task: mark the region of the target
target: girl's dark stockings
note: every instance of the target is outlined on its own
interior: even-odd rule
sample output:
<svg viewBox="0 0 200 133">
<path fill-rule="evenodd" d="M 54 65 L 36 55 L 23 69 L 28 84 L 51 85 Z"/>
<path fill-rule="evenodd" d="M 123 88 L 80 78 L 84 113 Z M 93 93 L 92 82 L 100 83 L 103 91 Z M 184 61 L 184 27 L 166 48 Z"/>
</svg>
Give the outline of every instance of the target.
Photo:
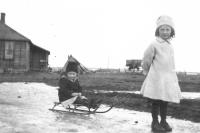
<svg viewBox="0 0 200 133">
<path fill-rule="evenodd" d="M 152 100 L 152 110 L 151 110 L 153 121 L 158 122 L 158 116 L 160 112 L 161 121 L 164 121 L 162 122 L 166 121 L 167 109 L 168 102 L 163 101 L 159 100 Z"/>
</svg>

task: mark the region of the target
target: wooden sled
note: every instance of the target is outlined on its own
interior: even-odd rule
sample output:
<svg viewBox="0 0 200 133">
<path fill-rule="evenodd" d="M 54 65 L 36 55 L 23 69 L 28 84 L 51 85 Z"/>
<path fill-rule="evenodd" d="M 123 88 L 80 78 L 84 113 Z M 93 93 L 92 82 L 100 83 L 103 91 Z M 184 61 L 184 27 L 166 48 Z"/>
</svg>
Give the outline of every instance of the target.
<svg viewBox="0 0 200 133">
<path fill-rule="evenodd" d="M 55 112 L 66 112 L 81 113 L 91 114 L 100 113 L 105 113 L 109 111 L 113 108 L 113 105 L 109 106 L 106 106 L 102 104 L 97 105 L 97 107 L 93 109 L 94 108 L 90 108 L 80 104 L 71 104 L 67 106 L 64 106 L 62 103 L 58 102 L 54 102 L 54 106 L 50 109 L 48 110 Z M 60 107 L 60 109 L 58 108 L 56 107 Z"/>
</svg>

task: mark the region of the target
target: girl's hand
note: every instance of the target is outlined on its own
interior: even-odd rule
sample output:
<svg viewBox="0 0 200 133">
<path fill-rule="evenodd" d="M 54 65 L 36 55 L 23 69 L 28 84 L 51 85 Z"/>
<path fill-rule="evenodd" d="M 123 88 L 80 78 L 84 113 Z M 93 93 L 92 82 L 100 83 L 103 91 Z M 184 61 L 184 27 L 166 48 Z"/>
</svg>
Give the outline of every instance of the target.
<svg viewBox="0 0 200 133">
<path fill-rule="evenodd" d="M 72 96 L 81 96 L 81 93 L 72 93 Z"/>
<path fill-rule="evenodd" d="M 88 99 L 84 96 L 80 96 L 81 99 Z"/>
</svg>

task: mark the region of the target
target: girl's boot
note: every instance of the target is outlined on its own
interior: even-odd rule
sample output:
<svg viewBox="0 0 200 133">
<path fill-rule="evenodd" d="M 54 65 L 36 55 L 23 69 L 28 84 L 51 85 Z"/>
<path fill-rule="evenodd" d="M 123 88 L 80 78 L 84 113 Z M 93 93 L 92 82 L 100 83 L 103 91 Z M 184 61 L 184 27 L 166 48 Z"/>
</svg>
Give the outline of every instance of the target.
<svg viewBox="0 0 200 133">
<path fill-rule="evenodd" d="M 165 130 L 166 131 L 172 131 L 172 129 L 169 125 L 166 120 L 167 112 L 167 104 L 169 103 L 165 102 L 162 101 L 160 105 L 160 112 L 161 120 L 160 124 Z"/>
<path fill-rule="evenodd" d="M 157 101 L 153 101 L 152 106 L 152 111 L 151 109 L 152 117 L 153 120 L 151 125 L 152 131 L 161 132 L 166 130 L 160 125 L 158 120 L 159 108 L 159 102 Z"/>
</svg>

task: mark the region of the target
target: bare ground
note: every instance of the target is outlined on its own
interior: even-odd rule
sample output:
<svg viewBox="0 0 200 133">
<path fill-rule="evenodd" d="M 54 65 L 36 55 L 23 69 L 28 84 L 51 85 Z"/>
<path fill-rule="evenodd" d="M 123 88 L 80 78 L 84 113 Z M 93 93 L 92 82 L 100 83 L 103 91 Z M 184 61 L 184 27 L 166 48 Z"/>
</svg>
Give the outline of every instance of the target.
<svg viewBox="0 0 200 133">
<path fill-rule="evenodd" d="M 11 83 L 6 82 L 0 84 L 0 132 L 3 133 L 95 133 L 113 133 L 117 132 L 122 133 L 153 133 L 151 130 L 151 114 L 149 113 L 138 111 L 122 109 L 123 108 L 113 108 L 109 112 L 101 114 L 82 114 L 70 112 L 53 112 L 48 109 L 53 107 L 53 102 L 58 100 L 57 93 L 57 87 L 50 86 L 46 84 L 42 83 L 19 82 Z M 190 121 L 182 120 L 175 119 L 168 116 L 168 121 L 173 129 L 173 133 L 199 133 L 200 131 L 199 123 L 195 123 Z M 61 110 L 65 108 L 60 107 Z M 107 105 L 103 105 L 104 107 Z M 59 109 L 58 107 L 55 108 Z"/>
</svg>

